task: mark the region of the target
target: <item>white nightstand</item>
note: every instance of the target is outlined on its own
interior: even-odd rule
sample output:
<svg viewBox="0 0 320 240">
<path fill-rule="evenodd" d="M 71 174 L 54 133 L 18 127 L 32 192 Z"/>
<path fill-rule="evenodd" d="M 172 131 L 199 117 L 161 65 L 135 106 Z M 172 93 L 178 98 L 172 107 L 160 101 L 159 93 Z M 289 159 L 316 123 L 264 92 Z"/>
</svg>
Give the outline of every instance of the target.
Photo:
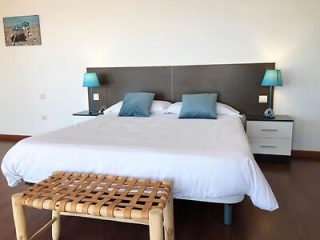
<svg viewBox="0 0 320 240">
<path fill-rule="evenodd" d="M 98 112 L 94 113 L 92 113 L 88 111 L 84 111 L 80 112 L 72 114 L 73 115 L 73 119 L 75 124 L 90 120 L 91 119 L 92 119 L 100 115 L 102 115 L 102 114 Z"/>
<path fill-rule="evenodd" d="M 293 120 L 290 116 L 282 115 L 277 115 L 272 119 L 267 119 L 262 116 L 247 116 L 247 133 L 252 152 L 255 154 L 278 155 L 291 156 L 292 142 L 293 124 Z"/>
</svg>

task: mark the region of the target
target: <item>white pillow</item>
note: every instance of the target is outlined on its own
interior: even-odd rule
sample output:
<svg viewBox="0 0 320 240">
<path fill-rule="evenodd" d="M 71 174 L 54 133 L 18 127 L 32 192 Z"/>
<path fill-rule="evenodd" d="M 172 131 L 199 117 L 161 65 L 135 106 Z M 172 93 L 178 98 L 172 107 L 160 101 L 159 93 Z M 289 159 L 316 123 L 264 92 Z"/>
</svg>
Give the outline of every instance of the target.
<svg viewBox="0 0 320 240">
<path fill-rule="evenodd" d="M 170 102 L 166 101 L 164 101 L 154 100 L 152 104 L 150 112 L 153 113 L 164 113 L 168 108 L 171 104 Z"/>
<path fill-rule="evenodd" d="M 123 103 L 123 101 L 121 101 L 111 106 L 104 111 L 106 113 L 119 113 Z"/>
<path fill-rule="evenodd" d="M 171 103 L 167 101 L 164 101 L 154 100 L 152 104 L 150 112 L 154 114 L 157 113 L 164 113 L 167 108 L 171 105 Z M 107 113 L 119 113 L 123 103 L 123 101 L 121 101 L 111 106 L 104 111 Z"/>
<path fill-rule="evenodd" d="M 217 102 L 217 114 L 224 115 L 239 115 L 240 113 L 240 112 L 230 106 L 229 105 Z"/>
<path fill-rule="evenodd" d="M 216 106 L 217 108 L 217 114 L 222 115 L 238 115 L 241 113 L 230 106 L 219 102 L 218 101 Z M 182 102 L 177 102 L 172 104 L 171 104 L 167 110 L 166 109 L 165 113 L 172 114 L 179 114 L 182 106 Z"/>
<path fill-rule="evenodd" d="M 167 114 L 179 114 L 182 106 L 182 102 L 178 102 L 171 104 L 167 109 L 165 112 Z"/>
</svg>

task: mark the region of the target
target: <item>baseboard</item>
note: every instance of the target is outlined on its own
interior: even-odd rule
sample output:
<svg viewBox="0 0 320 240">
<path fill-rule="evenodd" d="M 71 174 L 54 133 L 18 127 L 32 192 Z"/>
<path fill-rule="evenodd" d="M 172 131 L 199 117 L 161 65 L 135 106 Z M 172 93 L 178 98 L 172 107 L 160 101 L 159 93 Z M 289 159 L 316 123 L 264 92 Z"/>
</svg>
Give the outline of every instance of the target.
<svg viewBox="0 0 320 240">
<path fill-rule="evenodd" d="M 266 163 L 264 162 L 273 163 L 286 163 L 284 164 L 290 163 L 291 157 L 292 156 L 280 155 L 272 155 L 258 154 L 254 154 L 254 157 L 257 163 Z"/>
<path fill-rule="evenodd" d="M 30 137 L 31 136 L 21 135 L 8 135 L 0 134 L 0 141 L 8 141 L 17 142 L 26 138 Z"/>
<path fill-rule="evenodd" d="M 320 158 L 320 151 L 311 151 L 297 150 L 293 150 L 292 152 L 292 156 L 295 158 Z"/>
</svg>

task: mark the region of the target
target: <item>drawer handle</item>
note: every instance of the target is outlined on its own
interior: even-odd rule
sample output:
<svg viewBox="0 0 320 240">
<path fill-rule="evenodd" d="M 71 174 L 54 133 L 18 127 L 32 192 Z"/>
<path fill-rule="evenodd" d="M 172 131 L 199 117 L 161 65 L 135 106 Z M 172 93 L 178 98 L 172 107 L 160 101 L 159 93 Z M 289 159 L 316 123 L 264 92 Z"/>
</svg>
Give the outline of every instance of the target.
<svg viewBox="0 0 320 240">
<path fill-rule="evenodd" d="M 275 129 L 261 129 L 261 131 L 270 132 L 275 132 L 279 130 Z"/>
<path fill-rule="evenodd" d="M 265 145 L 261 145 L 260 148 L 277 148 L 277 146 Z"/>
</svg>

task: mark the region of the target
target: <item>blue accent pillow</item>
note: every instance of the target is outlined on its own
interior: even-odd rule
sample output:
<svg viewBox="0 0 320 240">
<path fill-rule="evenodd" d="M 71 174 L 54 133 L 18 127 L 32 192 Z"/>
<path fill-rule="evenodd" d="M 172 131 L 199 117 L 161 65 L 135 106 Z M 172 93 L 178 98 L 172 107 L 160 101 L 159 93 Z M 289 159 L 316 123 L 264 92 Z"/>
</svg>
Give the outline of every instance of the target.
<svg viewBox="0 0 320 240">
<path fill-rule="evenodd" d="M 126 116 L 145 117 L 149 117 L 150 115 L 150 111 L 153 100 L 156 94 L 152 93 L 140 92 L 135 92 L 133 93 L 129 93 L 125 94 L 124 100 L 118 116 Z"/>
<path fill-rule="evenodd" d="M 184 94 L 182 97 L 182 105 L 181 110 L 179 116 L 180 119 L 186 118 L 207 119 L 217 119 L 216 105 L 218 94 L 216 93 L 208 93 L 206 94 Z"/>
</svg>

